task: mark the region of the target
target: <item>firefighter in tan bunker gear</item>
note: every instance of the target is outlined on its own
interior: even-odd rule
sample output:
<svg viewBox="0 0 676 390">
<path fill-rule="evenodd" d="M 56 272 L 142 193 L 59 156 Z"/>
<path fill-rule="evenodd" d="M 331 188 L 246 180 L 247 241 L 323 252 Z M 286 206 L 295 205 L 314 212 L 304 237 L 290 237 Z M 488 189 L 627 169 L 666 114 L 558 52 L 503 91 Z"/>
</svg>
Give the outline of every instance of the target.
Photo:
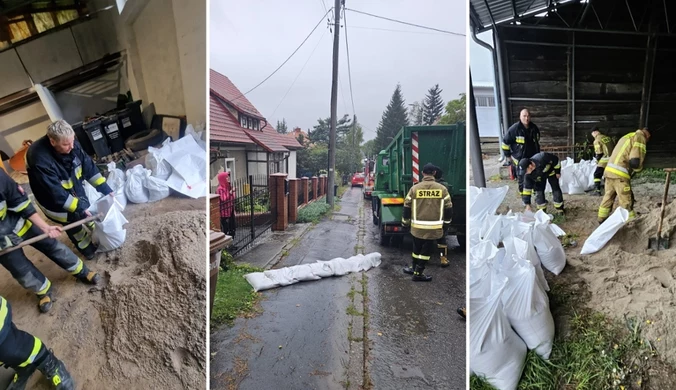
<svg viewBox="0 0 676 390">
<path fill-rule="evenodd" d="M 633 209 L 634 199 L 633 193 L 631 187 L 631 179 L 634 174 L 642 170 L 646 152 L 646 146 L 647 142 L 650 138 L 650 133 L 647 128 L 627 134 L 619 140 L 610 157 L 604 172 L 605 180 L 605 193 L 598 212 L 598 222 L 603 223 L 609 216 L 613 206 L 616 196 L 620 207 L 625 208 L 629 213 L 629 220 L 635 218 L 635 213 Z"/>
<path fill-rule="evenodd" d="M 601 181 L 606 167 L 615 146 L 613 140 L 600 132 L 598 127 L 594 126 L 591 133 L 594 139 L 593 146 L 594 144 L 594 151 L 597 162 L 597 166 L 594 173 L 594 189 L 591 193 L 592 196 L 602 196 L 601 189 Z"/>
<path fill-rule="evenodd" d="M 436 166 L 428 163 L 422 168 L 423 180 L 411 187 L 405 199 L 402 220 L 402 225 L 411 227 L 411 234 L 413 238 L 412 266 L 404 268 L 403 273 L 412 274 L 412 281 L 431 281 L 431 277 L 423 274 L 427 262 L 434 253 L 437 242 L 444 234 L 445 227 L 451 223 L 452 209 L 451 197 L 446 187 L 435 181 Z"/>
</svg>

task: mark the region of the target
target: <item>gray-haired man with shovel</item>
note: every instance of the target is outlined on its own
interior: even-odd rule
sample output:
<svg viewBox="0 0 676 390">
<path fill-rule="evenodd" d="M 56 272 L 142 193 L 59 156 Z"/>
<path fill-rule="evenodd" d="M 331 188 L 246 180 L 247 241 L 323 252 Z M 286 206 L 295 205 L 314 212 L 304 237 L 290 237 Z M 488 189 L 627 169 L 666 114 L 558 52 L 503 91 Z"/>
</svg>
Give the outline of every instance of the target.
<svg viewBox="0 0 676 390">
<path fill-rule="evenodd" d="M 36 211 L 30 200 L 16 182 L 9 177 L 4 171 L 0 170 L 0 262 L 23 287 L 34 292 L 40 299 L 38 305 L 41 312 L 47 312 L 52 305 L 51 283 L 35 266 L 26 256 L 21 247 L 26 245 L 26 241 L 40 236 L 44 233 L 47 237 L 29 244 L 84 283 L 95 284 L 100 280 L 100 276 L 86 267 L 81 259 L 64 244 L 55 239 L 64 231 L 62 227 L 48 225 Z"/>
</svg>

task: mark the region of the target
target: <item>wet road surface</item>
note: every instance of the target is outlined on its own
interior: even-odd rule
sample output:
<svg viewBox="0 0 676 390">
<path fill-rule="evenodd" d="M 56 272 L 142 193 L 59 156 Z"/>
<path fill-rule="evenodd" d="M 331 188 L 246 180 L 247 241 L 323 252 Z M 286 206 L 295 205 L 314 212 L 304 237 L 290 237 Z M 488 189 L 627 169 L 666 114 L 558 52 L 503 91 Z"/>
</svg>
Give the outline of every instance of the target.
<svg viewBox="0 0 676 390">
<path fill-rule="evenodd" d="M 379 267 L 364 273 L 300 283 L 263 292 L 262 313 L 252 318 L 237 320 L 232 328 L 225 326 L 211 334 L 211 389 L 356 389 L 365 384 L 375 389 L 459 389 L 465 387 L 465 321 L 456 315 L 455 309 L 465 303 L 465 253 L 450 250 L 451 266 L 444 269 L 438 268 L 438 260 L 432 260 L 427 272 L 435 277 L 431 283 L 414 283 L 401 270 L 410 260 L 410 240 L 405 240 L 401 248 L 380 247 L 377 243 L 377 229 L 371 224 L 370 203 L 363 201 L 360 188 L 352 188 L 345 193 L 340 203 L 341 209 L 309 230 L 275 268 L 351 256 L 360 253 L 380 252 L 383 256 Z"/>
</svg>

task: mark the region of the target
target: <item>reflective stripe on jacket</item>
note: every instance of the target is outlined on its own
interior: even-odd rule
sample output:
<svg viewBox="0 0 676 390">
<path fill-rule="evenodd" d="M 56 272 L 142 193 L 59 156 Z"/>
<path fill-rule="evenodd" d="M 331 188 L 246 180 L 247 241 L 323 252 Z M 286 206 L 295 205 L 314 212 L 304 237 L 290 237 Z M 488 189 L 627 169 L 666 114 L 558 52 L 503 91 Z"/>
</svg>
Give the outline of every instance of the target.
<svg viewBox="0 0 676 390">
<path fill-rule="evenodd" d="M 0 170 L 0 240 L 2 240 L 0 247 L 5 248 L 9 246 L 16 245 L 22 241 L 22 238 L 31 227 L 32 223 L 29 219 L 36 211 L 28 196 L 19 191 L 19 186 L 4 170 Z"/>
<path fill-rule="evenodd" d="M 419 183 L 411 187 L 405 199 L 404 208 L 410 208 L 410 215 L 411 233 L 414 237 L 422 239 L 433 240 L 443 237 L 444 232 L 443 225 L 451 222 L 451 216 L 452 204 L 450 195 L 446 187 L 436 182 L 434 178 L 427 176 Z"/>
<path fill-rule="evenodd" d="M 614 148 L 604 172 L 605 178 L 612 178 L 629 180 L 633 172 L 640 172 L 643 168 L 643 164 L 646 153 L 646 139 L 644 134 L 640 129 L 635 132 L 627 134 L 620 139 Z M 631 165 L 632 159 L 636 165 L 632 170 Z"/>
<path fill-rule="evenodd" d="M 529 127 L 527 130 L 520 121 L 510 127 L 504 137 L 503 140 L 502 148 L 506 157 L 511 158 L 516 165 L 523 158 L 528 158 L 540 152 L 540 147 L 539 143 L 540 137 L 540 132 L 538 127 L 533 123 L 529 123 Z"/>
<path fill-rule="evenodd" d="M 597 157 L 597 167 L 606 167 L 607 164 L 614 149 L 614 144 L 612 138 L 609 137 L 600 133 L 595 137 L 593 144 L 594 146 L 594 152 Z"/>
<path fill-rule="evenodd" d="M 550 176 L 554 176 L 561 173 L 561 167 L 558 156 L 550 153 L 542 152 L 531 157 L 531 161 L 537 166 L 530 174 L 524 174 L 524 185 L 522 195 L 522 200 L 525 205 L 531 205 L 531 197 L 535 188 L 536 183 L 540 183 L 546 181 Z"/>
<path fill-rule="evenodd" d="M 88 181 L 99 192 L 105 195 L 111 194 L 112 190 L 107 184 L 105 179 L 90 157 L 84 152 L 76 140 L 73 149 L 68 155 L 59 155 L 51 145 L 48 137 L 44 136 L 31 145 L 26 154 L 26 166 L 31 188 L 39 205 L 47 217 L 58 222 L 65 222 L 79 220 L 86 209 L 90 206 L 84 188 L 84 180 Z"/>
</svg>

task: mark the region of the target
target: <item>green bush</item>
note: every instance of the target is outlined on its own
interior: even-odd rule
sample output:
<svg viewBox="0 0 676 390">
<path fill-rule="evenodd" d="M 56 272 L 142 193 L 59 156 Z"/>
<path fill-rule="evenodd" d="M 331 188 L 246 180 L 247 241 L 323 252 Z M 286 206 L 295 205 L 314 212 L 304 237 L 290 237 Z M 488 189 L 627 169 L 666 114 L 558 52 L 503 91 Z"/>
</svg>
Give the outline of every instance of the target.
<svg viewBox="0 0 676 390">
<path fill-rule="evenodd" d="M 322 201 L 318 201 L 311 203 L 299 210 L 297 218 L 297 223 L 317 222 L 331 209 L 330 205 Z"/>
</svg>

